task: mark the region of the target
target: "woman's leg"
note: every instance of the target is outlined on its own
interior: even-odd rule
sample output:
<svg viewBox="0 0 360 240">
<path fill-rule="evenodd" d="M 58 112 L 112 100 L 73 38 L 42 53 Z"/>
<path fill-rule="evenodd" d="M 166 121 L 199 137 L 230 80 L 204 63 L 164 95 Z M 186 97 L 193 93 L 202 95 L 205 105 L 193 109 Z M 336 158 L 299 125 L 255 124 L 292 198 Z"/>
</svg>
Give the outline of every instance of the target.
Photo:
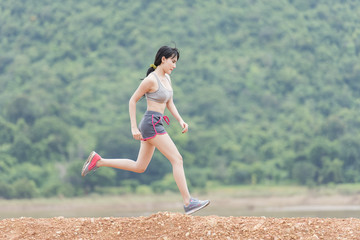
<svg viewBox="0 0 360 240">
<path fill-rule="evenodd" d="M 137 161 L 136 161 L 129 159 L 103 159 L 103 158 L 97 162 L 97 167 L 111 167 L 129 171 L 140 173 L 144 172 L 149 164 L 152 158 L 155 148 L 153 145 L 146 141 L 141 141 L 141 143 Z"/>
<path fill-rule="evenodd" d="M 169 160 L 172 165 L 174 178 L 177 185 L 183 198 L 184 204 L 188 206 L 191 197 L 188 189 L 185 175 L 183 165 L 183 160 L 176 146 L 168 134 L 158 135 L 154 138 L 149 140 L 148 141 L 154 146 Z"/>
</svg>

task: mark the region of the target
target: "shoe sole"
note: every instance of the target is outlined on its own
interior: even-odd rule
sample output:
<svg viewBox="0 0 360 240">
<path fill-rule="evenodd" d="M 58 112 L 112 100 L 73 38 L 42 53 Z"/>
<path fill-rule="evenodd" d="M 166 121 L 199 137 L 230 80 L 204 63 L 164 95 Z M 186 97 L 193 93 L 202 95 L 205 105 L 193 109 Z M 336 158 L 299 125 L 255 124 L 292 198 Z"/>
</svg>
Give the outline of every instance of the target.
<svg viewBox="0 0 360 240">
<path fill-rule="evenodd" d="M 86 168 L 91 161 L 92 159 L 96 154 L 96 152 L 94 151 L 92 151 L 89 156 L 87 160 L 84 164 L 82 170 L 81 176 L 85 177 L 83 176 L 87 175 L 85 174 L 84 173 L 86 169 Z"/>
<path fill-rule="evenodd" d="M 194 209 L 193 209 L 186 213 L 188 215 L 189 215 L 198 211 L 204 208 L 210 204 L 210 202 L 209 200 L 206 204 Z"/>
</svg>

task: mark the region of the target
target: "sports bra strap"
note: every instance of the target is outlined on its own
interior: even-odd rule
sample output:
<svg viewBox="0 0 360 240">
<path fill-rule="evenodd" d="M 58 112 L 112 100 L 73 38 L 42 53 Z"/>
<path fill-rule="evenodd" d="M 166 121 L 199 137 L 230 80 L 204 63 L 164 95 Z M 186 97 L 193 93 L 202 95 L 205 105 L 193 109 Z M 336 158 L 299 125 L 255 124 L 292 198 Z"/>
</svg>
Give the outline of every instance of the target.
<svg viewBox="0 0 360 240">
<path fill-rule="evenodd" d="M 171 86 L 171 82 L 169 77 L 167 77 L 169 76 L 165 74 L 166 79 L 167 79 Z"/>
<path fill-rule="evenodd" d="M 156 73 L 154 71 L 154 76 L 156 77 L 158 84 L 160 84 L 160 80 Z M 160 86 L 159 85 L 159 87 L 160 87 Z"/>
<path fill-rule="evenodd" d="M 153 72 L 157 80 L 158 84 L 159 84 L 163 85 L 160 80 L 160 79 L 156 73 L 154 72 Z M 165 78 L 167 79 L 171 86 L 171 82 L 167 74 L 165 74 Z"/>
</svg>

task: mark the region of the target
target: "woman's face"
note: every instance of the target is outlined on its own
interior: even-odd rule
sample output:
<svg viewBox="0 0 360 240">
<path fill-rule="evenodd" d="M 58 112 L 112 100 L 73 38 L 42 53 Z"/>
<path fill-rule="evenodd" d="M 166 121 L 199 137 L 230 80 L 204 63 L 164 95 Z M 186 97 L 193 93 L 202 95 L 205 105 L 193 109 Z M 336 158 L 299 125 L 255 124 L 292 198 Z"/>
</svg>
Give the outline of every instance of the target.
<svg viewBox="0 0 360 240">
<path fill-rule="evenodd" d="M 164 72 L 170 75 L 172 71 L 176 68 L 177 56 L 173 57 L 171 57 L 167 58 L 163 57 L 162 62 Z"/>
</svg>

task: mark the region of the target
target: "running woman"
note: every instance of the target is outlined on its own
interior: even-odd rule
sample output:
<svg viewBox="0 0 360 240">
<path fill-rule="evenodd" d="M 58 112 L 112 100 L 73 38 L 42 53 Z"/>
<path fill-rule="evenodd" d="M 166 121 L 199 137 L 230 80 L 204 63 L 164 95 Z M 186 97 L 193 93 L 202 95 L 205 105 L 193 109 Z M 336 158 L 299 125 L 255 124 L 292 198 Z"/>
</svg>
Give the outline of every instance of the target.
<svg viewBox="0 0 360 240">
<path fill-rule="evenodd" d="M 179 189 L 183 199 L 185 214 L 191 214 L 207 206 L 211 202 L 208 200 L 201 200 L 191 197 L 188 189 L 183 166 L 183 159 L 176 146 L 164 128 L 163 121 L 169 124 L 169 118 L 163 115 L 166 107 L 179 123 L 182 128 L 182 133 L 188 132 L 188 125 L 181 117 L 173 101 L 173 92 L 170 75 L 175 68 L 179 57 L 179 49 L 163 46 L 157 52 L 154 63 L 150 65 L 145 78 L 140 84 L 130 99 L 129 104 L 129 113 L 133 138 L 141 141 L 140 149 L 136 161 L 128 159 L 103 159 L 100 155 L 93 151 L 83 165 L 82 176 L 86 176 L 90 172 L 100 167 L 111 167 L 139 173 L 143 173 L 148 166 L 152 158 L 155 148 L 156 148 L 169 160 L 172 165 L 174 179 Z M 136 120 L 136 104 L 145 94 L 147 101 L 147 110 L 138 126 Z"/>
</svg>

